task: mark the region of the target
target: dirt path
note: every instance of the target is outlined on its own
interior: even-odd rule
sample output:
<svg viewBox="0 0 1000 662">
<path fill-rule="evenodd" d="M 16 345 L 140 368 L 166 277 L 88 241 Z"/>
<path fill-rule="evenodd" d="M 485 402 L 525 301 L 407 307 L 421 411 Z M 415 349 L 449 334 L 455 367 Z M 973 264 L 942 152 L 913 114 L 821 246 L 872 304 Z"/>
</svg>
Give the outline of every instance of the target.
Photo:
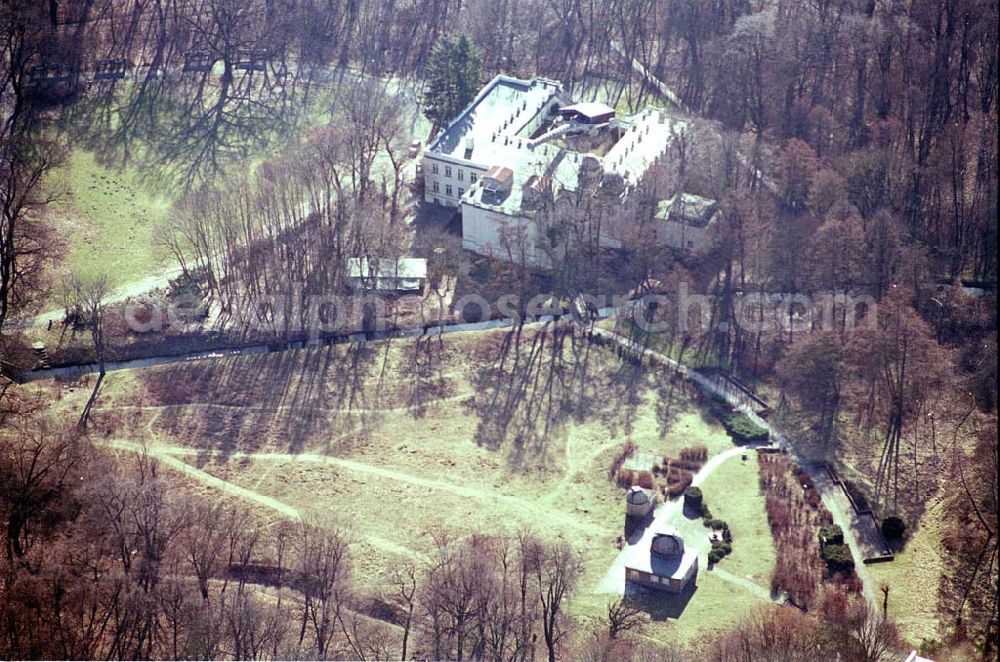
<svg viewBox="0 0 1000 662">
<path fill-rule="evenodd" d="M 772 596 L 770 590 L 746 578 L 735 575 L 716 565 L 709 572 L 720 579 L 749 592 L 762 600 L 778 603 L 783 603 L 783 597 Z"/>
<path fill-rule="evenodd" d="M 655 531 L 664 526 L 671 526 L 679 517 L 683 517 L 683 501 L 679 499 L 661 504 L 654 514 L 653 520 L 645 529 L 642 536 L 635 543 L 626 545 L 616 557 L 598 586 L 598 592 L 621 595 L 625 592 L 626 584 L 625 567 L 632 555 L 648 548 Z M 750 446 L 742 446 L 729 449 L 712 457 L 708 461 L 693 477 L 691 486 L 699 486 L 727 460 L 741 455 L 748 450 Z M 699 549 L 699 556 L 707 556 L 707 550 Z"/>
<path fill-rule="evenodd" d="M 674 370 L 691 381 L 704 391 L 721 398 L 733 407 L 745 414 L 756 424 L 768 430 L 772 441 L 788 452 L 794 461 L 803 466 L 808 466 L 796 452 L 793 444 L 781 432 L 759 416 L 731 393 L 695 370 L 677 362 L 661 353 L 641 346 L 614 332 L 596 328 L 594 332 L 667 367 Z M 838 506 L 831 490 L 823 487 L 824 483 L 820 481 L 816 486 L 825 506 L 830 512 L 835 524 L 839 525 L 844 532 L 845 542 L 850 548 L 855 559 L 863 559 L 860 549 L 851 529 L 850 519 Z M 864 563 L 857 563 L 855 569 L 862 584 L 863 594 L 871 606 L 876 606 L 876 594 L 873 580 Z M 609 574 L 601 584 L 610 590 L 618 585 Z M 715 456 L 702 470 L 707 469 L 719 456 Z"/>
<path fill-rule="evenodd" d="M 467 392 L 457 395 L 429 399 L 413 405 L 404 405 L 396 407 L 380 408 L 337 408 L 297 404 L 275 404 L 266 406 L 254 405 L 244 405 L 198 402 L 189 402 L 173 404 L 121 405 L 110 408 L 95 407 L 93 411 L 162 411 L 174 408 L 195 409 L 233 409 L 247 412 L 272 413 L 288 410 L 299 412 L 313 412 L 359 416 L 366 415 L 399 414 L 411 413 L 415 409 L 440 404 L 463 401 L 474 396 L 476 392 Z"/>
<path fill-rule="evenodd" d="M 168 467 L 226 494 L 259 504 L 284 516 L 293 519 L 300 519 L 301 515 L 299 510 L 274 498 L 229 482 L 194 467 L 175 456 L 162 447 L 155 445 L 149 445 L 144 448 L 149 455 L 155 457 Z M 361 534 L 360 538 L 379 550 L 395 555 L 419 559 L 424 558 L 419 552 L 382 538 L 368 534 Z M 120 440 L 111 440 L 95 443 L 109 448 L 134 452 L 142 451 L 143 446 L 137 443 Z"/>
<path fill-rule="evenodd" d="M 102 300 L 105 305 L 117 304 L 127 300 L 145 295 L 155 290 L 168 287 L 170 282 L 182 274 L 182 270 L 178 264 L 139 280 L 128 283 L 114 290 Z M 30 318 L 14 320 L 10 324 L 11 328 L 22 329 L 27 329 L 44 325 L 51 319 L 55 325 L 64 318 L 64 310 L 60 308 L 46 311 L 37 314 Z"/>
<path fill-rule="evenodd" d="M 626 441 L 627 437 L 616 438 L 602 444 L 582 458 L 577 458 L 573 450 L 572 435 L 567 440 L 564 456 L 565 467 L 563 476 L 555 486 L 542 500 L 551 502 L 563 496 L 564 491 L 573 483 L 574 478 L 588 469 L 599 456 L 611 449 L 618 447 Z"/>
<path fill-rule="evenodd" d="M 223 457 L 228 460 L 239 461 L 249 460 L 263 462 L 301 462 L 325 464 L 342 468 L 356 473 L 371 475 L 436 491 L 446 492 L 465 498 L 483 502 L 493 502 L 524 512 L 526 522 L 547 524 L 553 528 L 571 528 L 583 533 L 599 536 L 608 536 L 608 531 L 602 527 L 584 522 L 573 516 L 536 503 L 512 496 L 497 493 L 490 488 L 471 487 L 444 481 L 417 477 L 398 470 L 348 459 L 310 453 L 293 454 L 270 452 L 238 453 L 223 453 L 215 450 L 156 444 L 147 445 L 147 451 L 175 467 L 180 464 L 189 474 L 219 487 L 229 484 L 228 492 L 256 501 L 290 516 L 297 516 L 295 509 L 279 502 L 271 497 L 229 483 L 194 467 L 178 458 L 185 457 Z M 113 440 L 104 444 L 118 449 L 137 451 L 142 449 L 141 445 L 123 440 Z"/>
</svg>

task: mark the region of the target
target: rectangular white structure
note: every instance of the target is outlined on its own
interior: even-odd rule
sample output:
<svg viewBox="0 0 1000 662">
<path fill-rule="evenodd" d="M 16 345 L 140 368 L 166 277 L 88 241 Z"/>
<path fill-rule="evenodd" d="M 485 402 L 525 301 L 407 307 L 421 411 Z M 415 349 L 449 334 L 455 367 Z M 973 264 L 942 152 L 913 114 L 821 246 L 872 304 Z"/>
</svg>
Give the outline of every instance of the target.
<svg viewBox="0 0 1000 662">
<path fill-rule="evenodd" d="M 541 78 L 526 80 L 499 75 L 481 90 L 466 109 L 436 136 L 424 152 L 422 161 L 425 201 L 462 210 L 463 247 L 480 254 L 546 268 L 563 253 L 563 247 L 551 245 L 547 224 L 560 205 L 569 207 L 599 192 L 617 209 L 630 202 L 632 193 L 686 128 L 688 123 L 651 107 L 629 118 L 617 119 L 613 108 L 597 102 L 574 103 L 557 82 Z M 609 223 L 601 226 L 600 246 L 621 249 L 627 229 Z M 676 239 L 664 223 L 662 243 L 687 242 L 686 238 Z"/>
</svg>

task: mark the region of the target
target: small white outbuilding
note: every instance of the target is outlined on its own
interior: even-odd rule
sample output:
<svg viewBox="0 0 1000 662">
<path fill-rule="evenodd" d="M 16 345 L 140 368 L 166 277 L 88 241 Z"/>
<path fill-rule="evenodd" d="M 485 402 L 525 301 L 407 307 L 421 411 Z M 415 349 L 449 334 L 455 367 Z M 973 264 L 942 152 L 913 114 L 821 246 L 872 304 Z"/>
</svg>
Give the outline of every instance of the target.
<svg viewBox="0 0 1000 662">
<path fill-rule="evenodd" d="M 414 258 L 382 259 L 376 258 L 371 261 L 366 257 L 347 259 L 347 275 L 349 284 L 354 290 L 416 292 L 422 290 L 427 278 L 427 261 L 422 258 Z"/>
</svg>

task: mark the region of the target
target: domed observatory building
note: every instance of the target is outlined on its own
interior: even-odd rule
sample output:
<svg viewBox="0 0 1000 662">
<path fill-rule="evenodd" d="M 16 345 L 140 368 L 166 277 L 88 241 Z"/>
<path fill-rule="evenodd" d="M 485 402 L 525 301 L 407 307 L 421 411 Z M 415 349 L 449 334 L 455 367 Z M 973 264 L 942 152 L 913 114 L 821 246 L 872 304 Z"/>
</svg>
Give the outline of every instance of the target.
<svg viewBox="0 0 1000 662">
<path fill-rule="evenodd" d="M 628 517 L 642 520 L 652 510 L 654 503 L 645 490 L 641 487 L 637 486 L 632 486 L 626 495 L 626 512 Z"/>
<path fill-rule="evenodd" d="M 649 539 L 648 549 L 642 544 L 638 545 L 626 563 L 626 580 L 675 594 L 683 593 L 687 588 L 695 583 L 698 571 L 698 554 L 696 550 L 686 548 L 683 539 L 671 528 L 663 528 L 655 531 Z"/>
</svg>

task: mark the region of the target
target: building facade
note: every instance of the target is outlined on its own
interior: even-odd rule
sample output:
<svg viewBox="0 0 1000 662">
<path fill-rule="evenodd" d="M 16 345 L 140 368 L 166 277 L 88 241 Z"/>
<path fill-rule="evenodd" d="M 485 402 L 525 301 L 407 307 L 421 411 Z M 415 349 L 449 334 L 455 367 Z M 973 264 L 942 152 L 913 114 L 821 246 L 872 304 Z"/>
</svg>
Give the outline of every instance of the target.
<svg viewBox="0 0 1000 662">
<path fill-rule="evenodd" d="M 698 551 L 686 547 L 682 538 L 673 529 L 664 528 L 653 532 L 651 537 L 643 539 L 626 562 L 626 581 L 661 590 L 673 594 L 683 593 L 695 584 L 699 567 Z"/>
<path fill-rule="evenodd" d="M 480 91 L 467 108 L 435 137 L 424 152 L 422 163 L 426 201 L 461 210 L 464 248 L 480 254 L 546 268 L 564 252 L 564 246 L 554 245 L 549 232 L 553 212 L 579 213 L 581 199 L 602 195 L 607 209 L 628 210 L 635 191 L 687 127 L 687 122 L 654 108 L 620 119 L 612 108 L 599 102 L 575 103 L 557 82 L 541 78 L 525 80 L 498 75 Z M 606 248 L 621 248 L 628 231 L 618 219 L 600 225 L 599 244 Z M 686 230 L 677 238 L 672 226 L 681 216 L 676 211 L 663 219 L 656 236 L 663 244 L 688 243 Z"/>
</svg>

